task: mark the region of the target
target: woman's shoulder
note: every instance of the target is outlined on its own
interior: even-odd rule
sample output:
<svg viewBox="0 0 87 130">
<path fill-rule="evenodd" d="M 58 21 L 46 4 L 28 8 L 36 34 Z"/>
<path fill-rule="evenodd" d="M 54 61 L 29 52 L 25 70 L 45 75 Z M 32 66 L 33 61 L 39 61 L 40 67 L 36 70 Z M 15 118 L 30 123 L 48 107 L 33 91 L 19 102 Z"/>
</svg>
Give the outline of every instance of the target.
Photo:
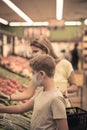
<svg viewBox="0 0 87 130">
<path fill-rule="evenodd" d="M 56 63 L 58 64 L 59 63 L 63 65 L 64 63 L 64 65 L 69 64 L 71 65 L 71 62 L 66 59 L 61 59 Z"/>
<path fill-rule="evenodd" d="M 71 62 L 66 59 L 62 59 L 57 63 L 56 68 L 56 70 L 60 68 L 63 68 L 66 72 L 69 71 L 67 72 L 72 71 L 73 71 L 73 68 Z"/>
</svg>

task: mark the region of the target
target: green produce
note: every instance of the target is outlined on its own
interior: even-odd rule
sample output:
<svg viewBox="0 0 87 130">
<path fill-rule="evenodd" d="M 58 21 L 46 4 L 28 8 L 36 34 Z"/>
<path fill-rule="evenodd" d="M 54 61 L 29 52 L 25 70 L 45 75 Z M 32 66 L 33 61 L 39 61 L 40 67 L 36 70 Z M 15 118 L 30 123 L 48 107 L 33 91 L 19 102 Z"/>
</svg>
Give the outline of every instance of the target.
<svg viewBox="0 0 87 130">
<path fill-rule="evenodd" d="M 15 114 L 8 114 L 4 113 L 6 114 L 0 114 L 0 128 L 3 128 L 5 130 L 29 130 L 30 128 L 30 120 L 27 118 L 21 115 L 16 114 L 18 115 Z"/>
</svg>

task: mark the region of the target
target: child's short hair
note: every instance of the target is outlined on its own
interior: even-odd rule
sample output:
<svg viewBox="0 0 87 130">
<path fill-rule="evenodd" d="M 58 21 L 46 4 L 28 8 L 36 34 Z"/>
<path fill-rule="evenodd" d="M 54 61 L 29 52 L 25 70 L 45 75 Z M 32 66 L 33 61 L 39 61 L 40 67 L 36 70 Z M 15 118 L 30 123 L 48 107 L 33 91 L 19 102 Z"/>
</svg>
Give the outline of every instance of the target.
<svg viewBox="0 0 87 130">
<path fill-rule="evenodd" d="M 52 58 L 53 57 L 46 54 L 44 54 L 39 56 L 38 56 L 30 60 L 30 65 L 32 68 L 34 70 L 38 72 L 39 71 L 44 71 L 48 77 L 53 77 L 55 73 L 55 69 L 56 65 L 55 60 Z"/>
</svg>

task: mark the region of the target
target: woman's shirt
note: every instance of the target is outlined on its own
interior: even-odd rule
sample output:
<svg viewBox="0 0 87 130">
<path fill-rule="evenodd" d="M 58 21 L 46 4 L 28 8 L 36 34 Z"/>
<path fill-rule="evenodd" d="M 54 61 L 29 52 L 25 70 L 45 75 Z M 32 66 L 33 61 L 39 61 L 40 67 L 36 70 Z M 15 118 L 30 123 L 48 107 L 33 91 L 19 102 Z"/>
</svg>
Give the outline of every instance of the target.
<svg viewBox="0 0 87 130">
<path fill-rule="evenodd" d="M 68 60 L 64 59 L 63 59 L 57 63 L 56 68 L 54 79 L 57 85 L 61 91 L 67 88 L 68 87 L 69 87 L 68 79 L 70 75 L 73 70 L 73 68 L 71 64 Z"/>
</svg>

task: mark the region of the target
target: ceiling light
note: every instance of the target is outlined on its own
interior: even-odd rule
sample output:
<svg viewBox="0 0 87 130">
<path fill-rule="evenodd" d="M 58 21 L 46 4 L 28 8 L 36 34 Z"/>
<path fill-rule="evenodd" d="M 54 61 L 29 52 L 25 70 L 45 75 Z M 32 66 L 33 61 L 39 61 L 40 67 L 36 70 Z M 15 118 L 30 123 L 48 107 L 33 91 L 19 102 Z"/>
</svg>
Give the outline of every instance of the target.
<svg viewBox="0 0 87 130">
<path fill-rule="evenodd" d="M 56 16 L 57 20 L 62 20 L 63 10 L 63 0 L 56 0 Z"/>
<path fill-rule="evenodd" d="M 81 24 L 81 22 L 79 21 L 67 21 L 63 23 L 67 26 L 80 26 Z"/>
<path fill-rule="evenodd" d="M 3 25 L 8 25 L 8 21 L 2 18 L 0 18 L 0 23 L 5 24 Z"/>
<path fill-rule="evenodd" d="M 32 20 L 21 10 L 13 3 L 9 0 L 1 0 L 6 4 L 14 11 L 27 22 L 32 23 Z"/>
<path fill-rule="evenodd" d="M 85 25 L 87 25 L 87 19 L 85 19 L 84 22 Z"/>
<path fill-rule="evenodd" d="M 48 22 L 35 22 L 31 23 L 25 22 L 10 22 L 9 25 L 12 26 L 48 26 Z"/>
<path fill-rule="evenodd" d="M 36 26 L 48 26 L 49 23 L 47 22 L 33 22 L 33 24 L 31 25 Z"/>
</svg>

